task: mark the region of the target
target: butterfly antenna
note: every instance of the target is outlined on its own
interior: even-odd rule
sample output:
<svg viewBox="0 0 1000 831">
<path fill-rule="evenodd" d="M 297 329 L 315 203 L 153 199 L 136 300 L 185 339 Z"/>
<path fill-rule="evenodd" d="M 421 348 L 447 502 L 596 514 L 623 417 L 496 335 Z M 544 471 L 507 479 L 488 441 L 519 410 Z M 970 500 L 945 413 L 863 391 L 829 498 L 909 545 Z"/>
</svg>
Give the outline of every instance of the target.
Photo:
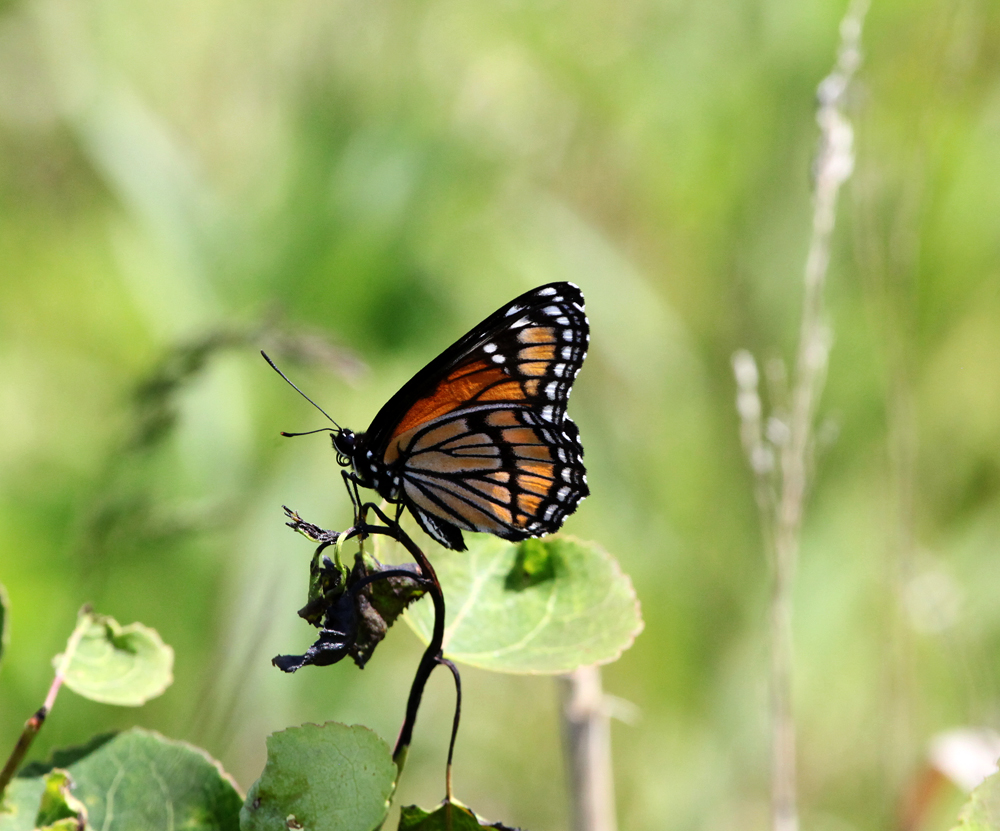
<svg viewBox="0 0 1000 831">
<path fill-rule="evenodd" d="M 270 366 L 294 389 L 326 417 L 336 427 L 338 431 L 342 430 L 339 424 L 331 417 L 317 404 L 291 381 L 275 364 L 265 352 L 261 349 L 261 354 Z M 331 429 L 329 428 L 323 428 L 320 430 L 310 431 L 307 433 L 297 433 L 293 434 L 287 433 L 281 433 L 288 437 L 306 435 Z"/>
</svg>

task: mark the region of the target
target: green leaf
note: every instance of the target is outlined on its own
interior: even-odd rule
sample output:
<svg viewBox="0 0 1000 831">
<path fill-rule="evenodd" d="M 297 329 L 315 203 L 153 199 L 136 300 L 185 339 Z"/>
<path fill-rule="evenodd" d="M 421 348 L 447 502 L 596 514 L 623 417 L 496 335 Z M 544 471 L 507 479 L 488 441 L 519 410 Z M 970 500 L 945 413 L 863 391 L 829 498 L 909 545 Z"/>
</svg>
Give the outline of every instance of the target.
<svg viewBox="0 0 1000 831">
<path fill-rule="evenodd" d="M 500 831 L 519 831 L 499 823 L 483 824 L 470 809 L 456 802 L 446 802 L 430 813 L 414 805 L 401 807 L 398 831 L 480 831 L 484 828 L 491 828 Z"/>
<path fill-rule="evenodd" d="M 951 831 L 1000 831 L 1000 772 L 986 778 L 972 793 L 970 799 L 964 806 L 959 814 L 959 822 Z"/>
<path fill-rule="evenodd" d="M 0 582 L 0 664 L 1 662 L 9 640 L 9 623 L 8 618 L 9 600 L 4 585 Z"/>
<path fill-rule="evenodd" d="M 306 828 L 310 831 L 371 831 L 380 827 L 387 814 L 397 775 L 388 745 L 369 728 L 328 722 L 323 725 L 308 724 L 274 733 L 267 740 L 268 758 L 262 775 L 251 787 L 240 815 L 242 831 L 270 831 L 287 828 Z"/>
<path fill-rule="evenodd" d="M 432 812 L 425 811 L 416 806 L 407 806 L 402 808 L 400 814 L 399 831 L 481 831 L 481 825 L 473 813 L 464 807 L 452 802 L 446 802 Z"/>
<path fill-rule="evenodd" d="M 67 771 L 55 768 L 45 778 L 45 784 L 37 817 L 36 824 L 40 831 L 60 831 L 64 828 L 69 829 L 83 829 L 87 820 L 87 811 L 85 805 L 70 793 L 74 783 Z"/>
<path fill-rule="evenodd" d="M 172 683 L 173 650 L 165 645 L 156 631 L 136 622 L 122 628 L 114 619 L 83 611 L 74 638 L 83 629 L 78 644 L 73 649 L 73 637 L 67 649 L 68 662 L 62 654 L 53 659 L 54 666 L 62 669 L 66 685 L 75 692 L 94 701 L 122 706 L 138 706 L 159 695 Z"/>
<path fill-rule="evenodd" d="M 200 750 L 185 743 L 168 740 L 150 731 L 134 728 L 110 738 L 103 737 L 84 748 L 53 755 L 62 763 L 67 759 L 76 759 L 71 763 L 62 765 L 75 783 L 72 795 L 87 808 L 89 826 L 104 831 L 170 831 L 182 828 L 186 831 L 238 831 L 241 797 L 234 784 L 217 763 Z M 0 817 L 0 831 L 30 831 L 35 828 L 40 806 L 45 805 L 46 777 L 37 765 L 32 765 L 10 783 Z"/>
<path fill-rule="evenodd" d="M 495 671 L 515 673 L 566 673 L 581 666 L 614 661 L 629 647 L 643 626 L 633 586 L 612 556 L 596 545 L 560 535 L 514 544 L 481 534 L 467 552 L 454 552 L 437 547 L 429 554 L 441 583 L 446 601 L 445 655 L 454 661 Z M 425 599 L 406 610 L 404 617 L 424 642 L 429 642 L 433 624 L 433 606 Z"/>
<path fill-rule="evenodd" d="M 26 778 L 16 777 L 10 781 L 0 804 L 0 831 L 31 831 L 37 827 L 36 821 L 45 787 L 44 777 Z"/>
</svg>

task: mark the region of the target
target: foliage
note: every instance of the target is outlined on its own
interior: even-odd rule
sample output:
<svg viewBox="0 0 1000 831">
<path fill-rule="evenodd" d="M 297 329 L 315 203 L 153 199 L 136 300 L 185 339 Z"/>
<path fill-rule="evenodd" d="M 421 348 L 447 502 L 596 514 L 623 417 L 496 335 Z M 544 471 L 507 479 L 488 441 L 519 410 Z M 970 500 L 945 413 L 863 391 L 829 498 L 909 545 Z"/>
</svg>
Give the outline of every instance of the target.
<svg viewBox="0 0 1000 831">
<path fill-rule="evenodd" d="M 963 808 L 959 816 L 959 822 L 951 831 L 997 831 L 1000 827 L 1000 774 L 993 774 L 974 790 L 969 801 Z"/>
<path fill-rule="evenodd" d="M 339 422 L 359 430 L 410 374 L 489 310 L 534 284 L 572 278 L 586 293 L 593 343 L 571 399 L 593 494 L 567 524 L 567 533 L 604 542 L 632 578 L 647 621 L 642 639 L 604 674 L 608 691 L 637 705 L 642 721 L 613 727 L 620 828 L 765 827 L 767 576 L 751 484 L 739 447 L 730 359 L 737 348 L 786 359 L 796 339 L 815 139 L 814 86 L 830 69 L 843 4 L 738 0 L 467 4 L 436 0 L 280 4 L 22 0 L 0 6 L 0 580 L 9 590 L 11 642 L 0 675 L 1 747 L 12 747 L 81 603 L 155 627 L 177 652 L 172 691 L 138 711 L 120 711 L 64 696 L 33 749 L 36 758 L 134 723 L 204 746 L 246 787 L 265 767 L 267 732 L 313 720 L 368 724 L 383 737 L 396 734 L 418 645 L 394 629 L 362 672 L 306 670 L 288 678 L 268 664 L 274 654 L 304 649 L 316 632 L 296 617 L 311 550 L 281 527 L 283 503 L 334 529 L 351 520 L 326 439 L 281 440 L 275 433 L 324 425 L 258 358 L 263 347 Z M 929 737 L 942 728 L 987 720 L 1000 696 L 996 552 L 1000 511 L 1000 250 L 1000 143 L 995 139 L 1000 7 L 992 0 L 873 1 L 850 115 L 857 129 L 857 171 L 841 203 L 827 295 L 833 341 L 795 596 L 795 708 L 800 730 L 803 827 L 889 828 Z M 552 679 L 466 672 L 466 720 L 456 753 L 478 760 L 459 779 L 462 797 L 485 813 L 539 831 L 565 824 L 558 783 L 558 728 Z M 429 693 L 398 801 L 434 803 L 453 698 Z M 764 378 L 779 393 L 780 364 L 761 361 Z"/>
<path fill-rule="evenodd" d="M 446 802 L 433 811 L 428 812 L 416 806 L 407 806 L 402 809 L 398 831 L 477 831 L 484 827 L 499 829 L 503 831 L 518 831 L 498 823 L 488 824 L 479 820 L 474 813 L 465 807 L 451 802 Z"/>
<path fill-rule="evenodd" d="M 273 829 L 292 817 L 299 827 L 327 831 L 374 831 L 383 825 L 395 787 L 397 774 L 388 745 L 366 727 L 328 723 L 290 728 L 268 736 L 268 762 L 261 776 L 249 790 L 241 815 L 241 828 L 250 831 Z"/>
<path fill-rule="evenodd" d="M 171 741 L 149 731 L 136 728 L 111 737 L 103 737 L 88 746 L 54 756 L 49 765 L 30 768 L 13 781 L 0 816 L 0 828 L 4 831 L 30 831 L 42 822 L 50 824 L 70 814 L 83 814 L 90 828 L 103 828 L 109 831 L 156 831 L 181 827 L 206 831 L 237 831 L 239 810 L 243 800 L 233 783 L 217 763 L 201 751 L 182 742 Z M 66 791 L 66 782 L 72 782 L 72 793 Z"/>
<path fill-rule="evenodd" d="M 433 562 L 447 601 L 444 655 L 459 663 L 499 672 L 522 673 L 565 673 L 580 666 L 615 661 L 643 628 L 637 601 L 629 578 L 622 573 L 616 561 L 598 546 L 562 536 L 552 536 L 543 540 L 529 540 L 517 545 L 491 538 L 480 539 L 468 552 L 452 552 L 435 546 Z M 426 599 L 405 612 L 405 619 L 425 643 L 430 640 L 434 611 Z"/>
<path fill-rule="evenodd" d="M 156 631 L 136 622 L 123 627 L 112 618 L 96 615 L 86 610 L 80 614 L 81 637 L 63 669 L 65 686 L 93 701 L 121 706 L 138 706 L 163 693 L 172 682 L 173 651 L 164 644 Z M 67 656 L 60 654 L 53 659 L 53 666 L 59 670 Z"/>
</svg>

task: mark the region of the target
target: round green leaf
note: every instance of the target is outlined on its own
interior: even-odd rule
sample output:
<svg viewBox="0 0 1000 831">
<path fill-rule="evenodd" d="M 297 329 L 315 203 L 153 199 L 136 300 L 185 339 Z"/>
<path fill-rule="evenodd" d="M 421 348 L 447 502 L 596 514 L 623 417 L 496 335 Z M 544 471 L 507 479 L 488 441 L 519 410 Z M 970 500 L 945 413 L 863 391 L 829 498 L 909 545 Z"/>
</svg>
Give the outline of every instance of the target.
<svg viewBox="0 0 1000 831">
<path fill-rule="evenodd" d="M 1000 831 L 1000 773 L 987 777 L 972 793 L 970 799 L 963 808 L 959 815 L 959 822 L 951 831 Z"/>
<path fill-rule="evenodd" d="M 445 655 L 454 661 L 491 670 L 512 673 L 566 673 L 581 666 L 614 661 L 629 647 L 643 626 L 634 588 L 613 557 L 595 544 L 560 535 L 514 544 L 481 534 L 465 553 L 436 548 L 430 556 L 443 589 L 446 605 Z M 433 625 L 433 606 L 427 597 L 407 610 L 404 617 L 424 642 L 429 642 Z"/>
<path fill-rule="evenodd" d="M 171 831 L 182 828 L 191 831 L 238 831 L 242 799 L 233 782 L 206 753 L 185 743 L 168 740 L 153 732 L 135 728 L 114 736 L 99 738 L 86 747 L 54 753 L 53 764 L 44 766 L 32 765 L 10 783 L 0 816 L 0 831 L 29 831 L 35 828 L 40 809 L 46 806 L 46 774 L 54 767 L 65 769 L 74 784 L 71 793 L 75 805 L 77 800 L 87 809 L 88 827 L 108 831 Z"/>
<path fill-rule="evenodd" d="M 240 815 L 242 831 L 270 831 L 287 828 L 305 828 L 311 831 L 373 831 L 381 826 L 387 814 L 397 775 L 388 745 L 374 732 L 360 725 L 350 726 L 328 721 L 322 725 L 308 724 L 275 733 L 267 738 L 268 759 L 262 775 L 251 787 Z"/>
<path fill-rule="evenodd" d="M 69 663 L 64 669 L 64 683 L 75 692 L 94 701 L 123 706 L 138 706 L 159 695 L 172 683 L 173 650 L 165 645 L 156 631 L 136 622 L 122 628 L 114 619 L 85 612 L 79 621 L 84 630 L 76 648 L 69 647 Z M 63 663 L 63 655 L 58 655 L 53 662 L 57 669 Z"/>
</svg>

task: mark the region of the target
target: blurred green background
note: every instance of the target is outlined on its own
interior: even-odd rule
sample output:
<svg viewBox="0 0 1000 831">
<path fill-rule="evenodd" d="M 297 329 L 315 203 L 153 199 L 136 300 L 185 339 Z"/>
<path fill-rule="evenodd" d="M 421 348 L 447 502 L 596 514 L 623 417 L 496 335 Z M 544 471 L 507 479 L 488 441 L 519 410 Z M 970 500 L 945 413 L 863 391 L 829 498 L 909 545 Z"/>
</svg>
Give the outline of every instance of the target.
<svg viewBox="0 0 1000 831">
<path fill-rule="evenodd" d="M 754 829 L 768 827 L 767 636 L 768 568 L 738 433 L 730 355 L 746 346 L 762 361 L 794 352 L 810 220 L 815 86 L 832 65 L 844 3 L 791 0 L 576 1 L 334 0 L 8 0 L 0 6 L 0 578 L 11 594 L 12 641 L 0 674 L 0 748 L 9 747 L 48 689 L 51 657 L 63 644 L 81 604 L 156 627 L 176 651 L 176 684 L 143 710 L 116 710 L 63 694 L 32 755 L 135 722 L 206 747 L 246 789 L 262 769 L 267 732 L 306 721 L 363 722 L 393 741 L 421 646 L 405 627 L 396 628 L 363 673 L 348 665 L 284 675 L 269 665 L 273 654 L 303 651 L 315 634 L 300 618 L 311 546 L 283 526 L 282 503 L 331 528 L 351 519 L 334 456 L 324 436 L 284 441 L 277 431 L 319 428 L 324 421 L 260 360 L 263 347 L 341 423 L 360 430 L 413 371 L 503 302 L 539 283 L 570 278 L 585 290 L 593 344 L 569 407 L 582 432 L 592 494 L 565 528 L 613 551 L 634 580 L 648 625 L 632 650 L 604 673 L 608 691 L 638 705 L 641 719 L 613 730 L 621 829 Z M 994 0 L 874 0 L 862 41 L 866 56 L 848 106 L 857 131 L 857 171 L 842 195 L 827 297 L 834 340 L 796 590 L 796 700 L 803 827 L 833 831 L 892 828 L 934 732 L 957 725 L 1000 725 L 1000 6 Z M 457 752 L 456 793 L 483 814 L 537 831 L 567 828 L 554 681 L 466 671 L 466 712 Z M 427 694 L 399 799 L 431 805 L 440 798 L 453 688 L 439 673 Z"/>
</svg>

